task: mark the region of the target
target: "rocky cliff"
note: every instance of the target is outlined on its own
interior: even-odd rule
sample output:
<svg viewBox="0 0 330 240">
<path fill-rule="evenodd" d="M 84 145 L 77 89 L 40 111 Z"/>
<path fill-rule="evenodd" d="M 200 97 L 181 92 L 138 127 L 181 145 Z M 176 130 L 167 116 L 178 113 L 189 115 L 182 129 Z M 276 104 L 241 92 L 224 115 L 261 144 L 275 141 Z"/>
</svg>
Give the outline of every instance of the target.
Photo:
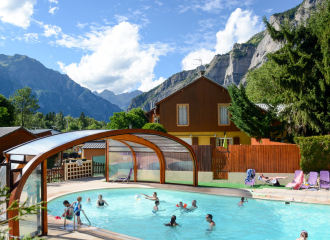
<svg viewBox="0 0 330 240">
<path fill-rule="evenodd" d="M 253 36 L 248 42 L 241 44 L 235 44 L 229 53 L 221 55 L 216 55 L 210 63 L 206 65 L 206 77 L 224 86 L 234 83 L 235 84 L 244 83 L 246 74 L 250 69 L 254 69 L 262 65 L 267 59 L 267 54 L 278 50 L 281 48 L 280 43 L 274 42 L 266 31 L 263 31 Z M 145 110 L 148 111 L 153 108 L 155 103 L 161 100 L 198 78 L 198 73 L 197 69 L 185 71 L 175 74 L 160 85 L 153 89 L 134 98 L 131 102 L 127 110 L 137 107 L 141 107 Z M 304 0 L 303 2 L 294 8 L 282 13 L 275 14 L 270 17 L 269 22 L 275 26 L 278 30 L 280 24 L 286 19 L 289 19 L 291 24 L 295 26 L 300 22 L 308 18 L 311 13 L 322 0 Z"/>
<path fill-rule="evenodd" d="M 18 89 L 28 86 L 35 92 L 38 98 L 40 107 L 39 111 L 45 114 L 51 111 L 53 111 L 57 113 L 62 110 L 64 115 L 70 115 L 74 117 L 79 117 L 82 111 L 87 116 L 100 120 L 109 121 L 109 117 L 115 112 L 123 111 L 119 107 L 100 97 L 94 95 L 90 90 L 80 86 L 66 75 L 47 68 L 36 60 L 22 55 L 7 56 L 7 55 L 0 54 L 0 93 L 7 97 L 14 94 L 13 93 Z"/>
</svg>

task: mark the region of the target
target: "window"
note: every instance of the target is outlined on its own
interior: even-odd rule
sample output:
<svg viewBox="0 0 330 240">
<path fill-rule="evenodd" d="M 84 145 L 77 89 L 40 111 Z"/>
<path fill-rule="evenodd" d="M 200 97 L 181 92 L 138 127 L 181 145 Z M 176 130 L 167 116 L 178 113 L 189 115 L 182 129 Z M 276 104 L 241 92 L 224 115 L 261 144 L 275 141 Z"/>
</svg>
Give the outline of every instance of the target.
<svg viewBox="0 0 330 240">
<path fill-rule="evenodd" d="M 216 147 L 221 146 L 223 146 L 224 142 L 224 138 L 216 138 Z M 231 138 L 227 138 L 227 145 L 232 145 L 233 143 L 233 139 Z"/>
<path fill-rule="evenodd" d="M 189 124 L 189 105 L 187 104 L 178 104 L 177 107 L 177 125 L 180 126 L 188 126 Z"/>
<path fill-rule="evenodd" d="M 218 124 L 221 125 L 230 125 L 229 114 L 228 108 L 227 110 L 228 105 L 222 104 L 218 104 L 218 117 L 219 119 Z"/>
</svg>

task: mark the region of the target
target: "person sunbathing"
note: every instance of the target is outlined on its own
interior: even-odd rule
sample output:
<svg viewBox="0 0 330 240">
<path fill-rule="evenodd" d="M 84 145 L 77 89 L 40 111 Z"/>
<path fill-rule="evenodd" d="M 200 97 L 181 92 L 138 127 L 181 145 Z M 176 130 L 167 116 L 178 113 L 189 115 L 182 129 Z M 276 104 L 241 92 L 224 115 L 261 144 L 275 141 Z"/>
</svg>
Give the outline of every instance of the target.
<svg viewBox="0 0 330 240">
<path fill-rule="evenodd" d="M 274 177 L 266 177 L 261 173 L 259 174 L 260 178 L 264 181 L 269 181 L 270 182 L 274 180 L 285 179 L 289 178 L 287 176 L 285 177 L 278 177 L 280 176 Z"/>
</svg>

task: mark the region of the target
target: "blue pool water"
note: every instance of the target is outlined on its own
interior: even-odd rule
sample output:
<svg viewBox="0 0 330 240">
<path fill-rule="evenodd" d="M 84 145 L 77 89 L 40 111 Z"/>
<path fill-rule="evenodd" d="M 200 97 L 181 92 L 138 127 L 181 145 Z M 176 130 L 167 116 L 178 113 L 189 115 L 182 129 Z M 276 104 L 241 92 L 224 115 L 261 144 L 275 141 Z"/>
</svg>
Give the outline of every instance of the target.
<svg viewBox="0 0 330 240">
<path fill-rule="evenodd" d="M 287 205 L 279 201 L 270 201 L 249 199 L 242 209 L 237 207 L 240 198 L 209 195 L 205 194 L 155 189 L 128 188 L 130 189 L 106 189 L 87 191 L 66 195 L 53 200 L 47 205 L 53 216 L 62 215 L 64 208 L 62 201 L 67 200 L 71 203 L 76 200 L 77 196 L 83 196 L 82 205 L 93 226 L 143 239 L 211 239 L 274 240 L 286 240 L 298 238 L 301 231 L 306 230 L 309 234 L 308 240 L 316 240 L 330 239 L 329 206 L 324 205 L 304 204 L 295 203 Z M 135 195 L 142 192 L 148 195 L 152 195 L 153 191 L 157 192 L 161 201 L 160 208 L 167 210 L 153 214 L 152 209 L 154 202 L 143 198 L 139 201 L 136 200 Z M 188 213 L 181 213 L 175 205 L 181 201 L 190 206 L 193 199 L 197 199 L 198 210 Z M 208 227 L 205 217 L 208 213 L 212 214 L 217 227 L 212 233 L 205 231 Z M 103 194 L 103 199 L 107 201 L 109 206 L 105 208 L 96 208 L 96 202 L 99 194 Z M 177 223 L 181 224 L 181 227 L 165 227 L 162 223 L 168 223 L 173 213 L 177 218 Z M 91 198 L 92 204 L 85 204 L 87 197 Z M 82 215 L 82 222 L 87 223 L 86 219 Z"/>
</svg>

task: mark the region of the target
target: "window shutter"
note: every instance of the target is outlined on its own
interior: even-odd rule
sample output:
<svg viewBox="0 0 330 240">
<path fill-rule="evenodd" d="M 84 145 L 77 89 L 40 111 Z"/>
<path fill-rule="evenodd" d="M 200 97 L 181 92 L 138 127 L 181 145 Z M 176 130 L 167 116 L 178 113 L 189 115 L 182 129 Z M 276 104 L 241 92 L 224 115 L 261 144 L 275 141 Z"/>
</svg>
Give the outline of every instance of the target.
<svg viewBox="0 0 330 240">
<path fill-rule="evenodd" d="M 198 137 L 193 137 L 192 140 L 192 145 L 198 145 Z"/>
<path fill-rule="evenodd" d="M 239 145 L 240 143 L 240 138 L 238 137 L 234 137 L 233 139 L 234 143 L 233 144 L 235 145 Z"/>
<path fill-rule="evenodd" d="M 211 150 L 213 153 L 213 151 L 216 147 L 216 137 L 210 137 L 210 140 Z"/>
</svg>

